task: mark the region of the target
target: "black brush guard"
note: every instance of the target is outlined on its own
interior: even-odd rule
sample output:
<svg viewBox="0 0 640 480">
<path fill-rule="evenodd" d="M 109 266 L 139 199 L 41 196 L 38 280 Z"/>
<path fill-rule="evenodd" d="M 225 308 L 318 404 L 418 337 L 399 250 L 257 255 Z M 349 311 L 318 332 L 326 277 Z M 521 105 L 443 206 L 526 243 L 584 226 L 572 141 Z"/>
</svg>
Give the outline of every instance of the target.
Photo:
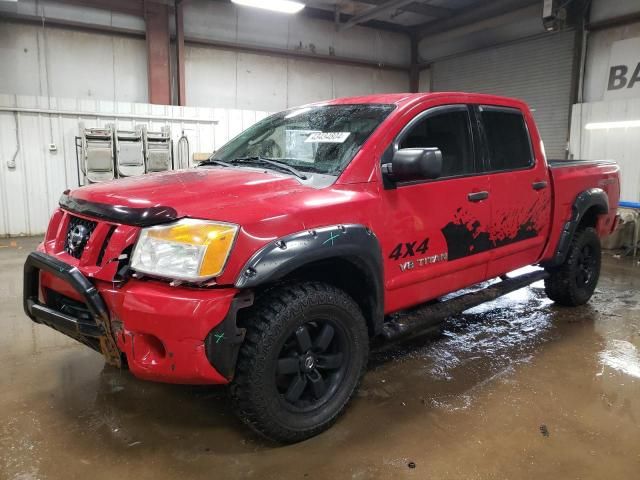
<svg viewBox="0 0 640 480">
<path fill-rule="evenodd" d="M 111 332 L 109 314 L 107 309 L 99 293 L 95 287 L 78 269 L 42 252 L 33 252 L 28 256 L 24 266 L 24 279 L 23 304 L 25 312 L 34 322 L 44 324 L 88 345 L 92 346 L 97 342 L 108 363 L 117 366 L 121 366 L 121 356 Z M 79 294 L 91 315 L 93 322 L 78 318 L 41 303 L 39 299 L 40 285 L 40 271 L 45 271 L 65 281 Z"/>
</svg>

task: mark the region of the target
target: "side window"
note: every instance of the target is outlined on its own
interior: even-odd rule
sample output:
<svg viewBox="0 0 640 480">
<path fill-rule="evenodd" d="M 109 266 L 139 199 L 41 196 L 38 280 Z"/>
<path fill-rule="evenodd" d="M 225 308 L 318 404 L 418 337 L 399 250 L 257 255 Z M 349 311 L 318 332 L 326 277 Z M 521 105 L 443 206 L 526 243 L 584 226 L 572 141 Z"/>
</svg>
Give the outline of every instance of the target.
<svg viewBox="0 0 640 480">
<path fill-rule="evenodd" d="M 523 115 L 516 110 L 481 108 L 481 118 L 486 140 L 490 166 L 490 170 L 508 170 L 528 167 L 534 163 L 528 133 Z"/>
<path fill-rule="evenodd" d="M 460 109 L 446 110 L 440 113 L 429 114 L 403 135 L 398 148 L 439 148 L 443 156 L 443 164 L 442 177 L 448 177 L 475 173 L 469 112 L 465 107 Z"/>
</svg>

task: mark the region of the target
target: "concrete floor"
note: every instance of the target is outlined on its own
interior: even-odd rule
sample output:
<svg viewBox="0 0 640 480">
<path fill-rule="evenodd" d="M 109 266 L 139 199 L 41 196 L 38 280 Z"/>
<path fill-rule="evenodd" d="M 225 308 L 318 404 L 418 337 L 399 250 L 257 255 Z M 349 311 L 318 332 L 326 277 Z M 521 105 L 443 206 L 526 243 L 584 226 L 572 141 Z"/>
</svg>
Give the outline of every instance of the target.
<svg viewBox="0 0 640 480">
<path fill-rule="evenodd" d="M 383 354 L 374 354 L 359 395 L 334 427 L 318 437 L 296 445 L 281 447 L 266 443 L 249 432 L 233 417 L 222 388 L 197 388 L 146 383 L 104 365 L 101 356 L 47 328 L 32 323 L 21 311 L 22 265 L 25 256 L 36 244 L 36 239 L 0 240 L 0 358 L 4 367 L 0 372 L 0 479 L 60 478 L 71 479 L 257 478 L 261 479 L 388 478 L 536 478 L 625 479 L 638 478 L 640 455 L 640 268 L 630 261 L 607 257 L 598 291 L 589 305 L 574 309 L 557 308 L 547 300 L 538 284 L 448 321 L 443 337 L 413 343 Z"/>
</svg>

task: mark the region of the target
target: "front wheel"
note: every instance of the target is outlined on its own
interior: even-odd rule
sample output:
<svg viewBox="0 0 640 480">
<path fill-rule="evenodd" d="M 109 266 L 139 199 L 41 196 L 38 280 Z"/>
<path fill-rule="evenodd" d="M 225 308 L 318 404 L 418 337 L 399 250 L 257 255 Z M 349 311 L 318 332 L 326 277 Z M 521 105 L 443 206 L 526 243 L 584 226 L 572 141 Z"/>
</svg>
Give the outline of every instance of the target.
<svg viewBox="0 0 640 480">
<path fill-rule="evenodd" d="M 548 297 L 560 305 L 571 306 L 576 306 L 584 304 L 591 298 L 599 279 L 601 264 L 601 249 L 600 240 L 595 229 L 590 227 L 576 231 L 565 261 L 562 265 L 548 269 L 550 275 L 545 281 L 545 290 Z"/>
<path fill-rule="evenodd" d="M 337 419 L 356 390 L 366 366 L 368 351 L 368 335 L 366 323 L 358 306 L 345 292 L 330 285 L 316 282 L 306 282 L 273 289 L 260 297 L 243 322 L 247 330 L 245 341 L 240 350 L 236 373 L 230 389 L 233 404 L 238 417 L 259 433 L 272 440 L 287 443 L 300 441 L 324 431 Z"/>
</svg>

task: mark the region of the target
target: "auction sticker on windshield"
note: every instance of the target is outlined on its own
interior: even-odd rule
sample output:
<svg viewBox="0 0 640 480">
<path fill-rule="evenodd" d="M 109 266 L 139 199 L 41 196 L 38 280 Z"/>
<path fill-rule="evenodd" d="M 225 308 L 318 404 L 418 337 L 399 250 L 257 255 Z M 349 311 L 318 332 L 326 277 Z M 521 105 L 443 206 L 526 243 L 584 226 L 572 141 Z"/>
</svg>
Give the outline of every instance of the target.
<svg viewBox="0 0 640 480">
<path fill-rule="evenodd" d="M 344 143 L 349 136 L 351 132 L 316 132 L 310 134 L 305 141 L 305 143 Z"/>
</svg>

